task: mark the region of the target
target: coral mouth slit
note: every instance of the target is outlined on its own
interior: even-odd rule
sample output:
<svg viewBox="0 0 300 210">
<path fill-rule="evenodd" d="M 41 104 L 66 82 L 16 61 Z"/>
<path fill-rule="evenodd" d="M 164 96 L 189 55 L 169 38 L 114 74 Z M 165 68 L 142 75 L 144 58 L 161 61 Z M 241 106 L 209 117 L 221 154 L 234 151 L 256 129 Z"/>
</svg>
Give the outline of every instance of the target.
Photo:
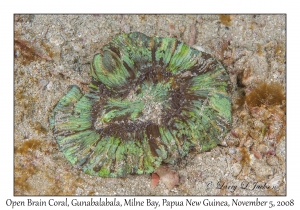
<svg viewBox="0 0 300 210">
<path fill-rule="evenodd" d="M 223 66 L 210 55 L 192 48 L 172 38 L 150 37 L 138 32 L 127 34 L 120 34 L 114 38 L 102 48 L 103 53 L 95 55 L 91 67 L 92 82 L 89 93 L 83 94 L 77 86 L 72 86 L 69 91 L 58 103 L 54 109 L 50 118 L 50 124 L 61 150 L 72 164 L 82 168 L 88 174 L 104 177 L 123 177 L 129 174 L 135 174 L 152 173 L 162 162 L 173 164 L 180 158 L 186 155 L 193 149 L 199 152 L 206 151 L 216 146 L 229 130 L 231 125 L 231 100 L 228 93 L 230 85 L 229 77 Z"/>
</svg>

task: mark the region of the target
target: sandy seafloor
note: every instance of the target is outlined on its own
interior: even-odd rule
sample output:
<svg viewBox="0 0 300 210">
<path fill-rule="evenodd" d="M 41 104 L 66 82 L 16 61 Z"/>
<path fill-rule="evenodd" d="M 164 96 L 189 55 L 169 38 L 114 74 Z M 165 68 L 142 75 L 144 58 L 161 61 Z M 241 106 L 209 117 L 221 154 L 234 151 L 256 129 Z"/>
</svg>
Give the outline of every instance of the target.
<svg viewBox="0 0 300 210">
<path fill-rule="evenodd" d="M 265 104 L 259 107 L 250 107 L 246 105 L 238 105 L 237 100 L 244 94 L 249 94 L 262 82 L 281 84 L 280 88 L 285 92 L 286 82 L 286 58 L 285 54 L 286 38 L 286 15 L 232 15 L 228 16 L 212 15 L 48 15 L 32 15 L 15 15 L 14 25 L 15 39 L 14 80 L 14 195 L 21 195 L 286 195 L 286 159 L 285 118 L 285 101 L 278 105 Z M 151 188 L 151 175 L 131 175 L 125 178 L 104 178 L 91 176 L 74 167 L 68 162 L 59 148 L 49 127 L 49 115 L 60 98 L 68 91 L 68 87 L 73 84 L 78 85 L 83 92 L 87 92 L 90 80 L 89 71 L 89 64 L 95 54 L 118 33 L 127 33 L 135 31 L 142 32 L 149 36 L 172 37 L 198 49 L 212 54 L 224 65 L 230 76 L 232 84 L 233 123 L 232 129 L 220 145 L 208 152 L 197 154 L 190 154 L 175 165 L 168 166 L 179 174 L 179 183 L 170 191 L 161 181 L 156 188 Z M 260 187 L 253 189 L 255 185 Z"/>
</svg>

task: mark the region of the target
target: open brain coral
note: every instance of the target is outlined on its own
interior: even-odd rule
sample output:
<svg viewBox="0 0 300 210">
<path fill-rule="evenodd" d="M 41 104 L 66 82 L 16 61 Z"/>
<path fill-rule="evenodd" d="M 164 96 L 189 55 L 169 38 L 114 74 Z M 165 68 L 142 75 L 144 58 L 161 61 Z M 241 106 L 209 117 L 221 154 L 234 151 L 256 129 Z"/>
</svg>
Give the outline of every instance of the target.
<svg viewBox="0 0 300 210">
<path fill-rule="evenodd" d="M 54 109 L 50 119 L 50 124 L 62 152 L 71 163 L 80 167 L 88 174 L 104 177 L 123 177 L 129 174 L 140 174 L 153 172 L 162 162 L 173 164 L 181 157 L 185 156 L 192 149 L 199 152 L 208 150 L 216 146 L 224 137 L 231 125 L 231 101 L 228 93 L 230 84 L 228 75 L 223 66 L 209 54 L 194 49 L 172 38 L 149 37 L 141 33 L 134 33 L 117 35 L 102 49 L 103 53 L 95 55 L 91 67 L 92 82 L 89 93 L 83 94 L 77 86 L 72 86 L 67 94 L 62 97 Z"/>
</svg>

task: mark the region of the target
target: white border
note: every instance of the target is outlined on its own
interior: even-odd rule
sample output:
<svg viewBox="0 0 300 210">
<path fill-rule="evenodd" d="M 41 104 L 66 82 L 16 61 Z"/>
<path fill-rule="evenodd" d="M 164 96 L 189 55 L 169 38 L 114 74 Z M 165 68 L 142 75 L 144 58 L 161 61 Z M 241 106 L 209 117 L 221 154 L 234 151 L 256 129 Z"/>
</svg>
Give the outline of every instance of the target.
<svg viewBox="0 0 300 210">
<path fill-rule="evenodd" d="M 269 0 L 265 1 L 258 0 L 246 1 L 237 0 L 231 1 L 218 0 L 210 1 L 201 0 L 193 1 L 161 1 L 156 0 L 146 1 L 92 1 L 88 0 L 82 1 L 66 1 L 56 0 L 46 1 L 29 0 L 25 1 L 1 1 L 0 10 L 0 20 L 1 30 L 0 34 L 1 50 L 0 82 L 1 100 L 0 114 L 1 118 L 0 123 L 1 132 L 0 161 L 1 170 L 0 187 L 0 203 L 1 209 L 8 209 L 5 204 L 6 199 L 22 200 L 26 200 L 31 197 L 13 197 L 13 14 L 16 13 L 117 13 L 287 13 L 287 161 L 287 197 L 259 197 L 260 200 L 286 201 L 292 199 L 296 200 L 294 208 L 299 205 L 298 193 L 300 189 L 298 177 L 300 173 L 299 166 L 299 135 L 297 132 L 299 129 L 300 95 L 299 74 L 300 70 L 299 63 L 300 62 L 299 55 L 300 48 L 299 41 L 300 37 L 299 30 L 299 14 L 296 4 L 286 1 L 274 1 Z M 150 199 L 162 200 L 164 198 L 175 201 L 184 200 L 188 197 L 150 197 Z M 238 197 L 207 197 L 210 199 L 215 199 L 228 200 L 231 204 L 231 200 Z M 255 197 L 241 197 L 240 200 L 255 200 Z M 202 200 L 206 197 L 190 197 L 194 200 Z M 44 200 L 48 200 L 54 197 L 41 197 Z M 84 196 L 77 199 L 85 200 Z M 146 197 L 137 197 L 140 199 L 146 199 Z M 40 197 L 35 197 L 33 199 L 39 200 Z M 120 200 L 124 199 L 121 197 L 116 197 Z M 57 197 L 57 199 L 63 199 L 63 197 Z M 131 207 L 121 209 L 133 209 Z M 42 207 L 48 209 L 52 207 Z M 219 207 L 209 207 L 212 209 Z M 71 199 L 74 197 L 67 197 Z"/>
</svg>

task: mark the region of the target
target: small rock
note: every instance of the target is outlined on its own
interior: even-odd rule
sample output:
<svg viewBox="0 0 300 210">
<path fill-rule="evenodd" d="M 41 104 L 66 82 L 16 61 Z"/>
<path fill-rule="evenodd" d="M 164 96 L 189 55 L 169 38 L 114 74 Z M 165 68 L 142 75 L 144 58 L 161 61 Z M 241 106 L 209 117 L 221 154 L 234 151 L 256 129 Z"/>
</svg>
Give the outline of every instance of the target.
<svg viewBox="0 0 300 210">
<path fill-rule="evenodd" d="M 276 139 L 278 136 L 280 132 L 280 130 L 281 128 L 274 123 L 274 124 L 269 125 L 268 130 L 268 135 L 269 139 Z"/>
<path fill-rule="evenodd" d="M 238 163 L 235 163 L 232 167 L 232 175 L 234 176 L 238 176 L 242 169 L 242 165 Z"/>
<path fill-rule="evenodd" d="M 200 16 L 198 16 L 196 20 L 198 23 L 203 23 L 204 21 L 202 17 Z"/>
<path fill-rule="evenodd" d="M 175 172 L 168 168 L 164 166 L 160 166 L 159 168 L 155 170 L 155 174 L 156 172 L 160 178 L 160 179 L 166 186 L 170 191 L 175 185 L 177 185 L 179 182 L 179 178 L 178 173 Z"/>
<path fill-rule="evenodd" d="M 242 84 L 246 86 L 248 86 L 255 82 L 255 78 L 254 76 L 251 68 L 247 68 L 249 69 L 245 69 L 243 73 Z"/>
<path fill-rule="evenodd" d="M 180 26 L 179 29 L 179 30 L 182 34 L 185 30 L 185 26 Z"/>
<path fill-rule="evenodd" d="M 45 80 L 41 80 L 39 83 L 39 87 L 40 91 L 44 90 L 46 86 L 48 83 L 49 82 Z"/>
<path fill-rule="evenodd" d="M 122 27 L 123 32 L 126 33 L 130 33 L 131 29 L 130 31 L 130 26 L 128 24 L 124 24 Z"/>
<path fill-rule="evenodd" d="M 273 175 L 273 171 L 271 167 L 264 162 L 259 160 L 257 160 L 252 164 L 251 165 L 254 170 L 256 174 L 257 179 L 259 180 L 263 180 L 267 178 L 268 176 L 272 176 Z"/>
<path fill-rule="evenodd" d="M 58 46 L 58 45 L 62 45 L 64 43 L 64 39 L 60 36 L 62 35 L 53 35 L 55 36 L 51 36 L 50 40 L 50 44 L 51 43 Z"/>
<path fill-rule="evenodd" d="M 262 159 L 262 155 L 260 154 L 261 153 L 255 150 L 252 150 L 252 154 L 256 157 L 254 158 L 261 159 Z"/>
<path fill-rule="evenodd" d="M 269 149 L 266 153 L 266 155 L 275 155 L 275 152 L 272 148 L 270 151 Z"/>
<path fill-rule="evenodd" d="M 276 156 L 272 155 L 268 155 L 267 159 L 267 163 L 272 166 L 274 166 L 278 165 L 279 161 L 278 163 L 278 158 Z"/>
<path fill-rule="evenodd" d="M 225 139 L 220 142 L 219 141 L 219 145 L 226 147 L 228 146 L 226 140 Z"/>
<path fill-rule="evenodd" d="M 47 85 L 47 87 L 46 85 L 47 90 L 51 90 L 53 85 L 54 84 L 50 81 Z"/>
<path fill-rule="evenodd" d="M 276 106 L 269 108 L 269 110 L 271 114 L 271 118 L 276 121 L 277 121 L 277 122 L 282 120 L 285 114 L 283 110 L 277 106 Z"/>
<path fill-rule="evenodd" d="M 261 107 L 252 107 L 251 109 L 250 107 L 250 112 L 252 116 L 252 117 L 257 118 L 262 118 L 265 114 L 267 110 L 265 108 Z"/>
<path fill-rule="evenodd" d="M 235 154 L 236 153 L 236 149 L 234 148 L 229 148 L 229 154 Z"/>
<path fill-rule="evenodd" d="M 82 195 L 84 191 L 82 188 L 78 187 L 76 190 L 76 195 Z"/>
<path fill-rule="evenodd" d="M 152 172 L 151 181 L 151 188 L 154 188 L 158 185 L 160 178 L 158 175 L 159 174 L 153 173 Z"/>
<path fill-rule="evenodd" d="M 254 120 L 253 123 L 253 129 L 251 129 L 249 133 L 252 138 L 258 141 L 262 141 L 265 131 L 266 127 L 260 120 Z"/>
<path fill-rule="evenodd" d="M 231 130 L 232 137 L 233 136 L 236 138 L 241 138 L 243 135 L 243 130 L 240 128 L 238 127 Z"/>
<path fill-rule="evenodd" d="M 264 144 L 259 144 L 257 148 L 258 151 L 263 154 L 266 154 L 267 150 L 268 152 L 268 147 Z"/>
<path fill-rule="evenodd" d="M 277 189 L 281 184 L 283 179 L 281 175 L 275 175 L 274 178 L 271 179 L 267 184 L 271 187 Z"/>
<path fill-rule="evenodd" d="M 254 143 L 253 139 L 249 137 L 248 139 L 247 137 L 247 140 L 244 144 L 244 146 L 248 148 L 251 147 Z"/>
<path fill-rule="evenodd" d="M 239 139 L 235 138 L 231 138 L 226 140 L 226 144 L 229 146 L 238 146 L 240 142 L 239 143 Z"/>
<path fill-rule="evenodd" d="M 203 52 L 207 52 L 207 51 L 203 46 L 193 45 L 193 49 L 194 48 L 198 50 Z"/>
</svg>

